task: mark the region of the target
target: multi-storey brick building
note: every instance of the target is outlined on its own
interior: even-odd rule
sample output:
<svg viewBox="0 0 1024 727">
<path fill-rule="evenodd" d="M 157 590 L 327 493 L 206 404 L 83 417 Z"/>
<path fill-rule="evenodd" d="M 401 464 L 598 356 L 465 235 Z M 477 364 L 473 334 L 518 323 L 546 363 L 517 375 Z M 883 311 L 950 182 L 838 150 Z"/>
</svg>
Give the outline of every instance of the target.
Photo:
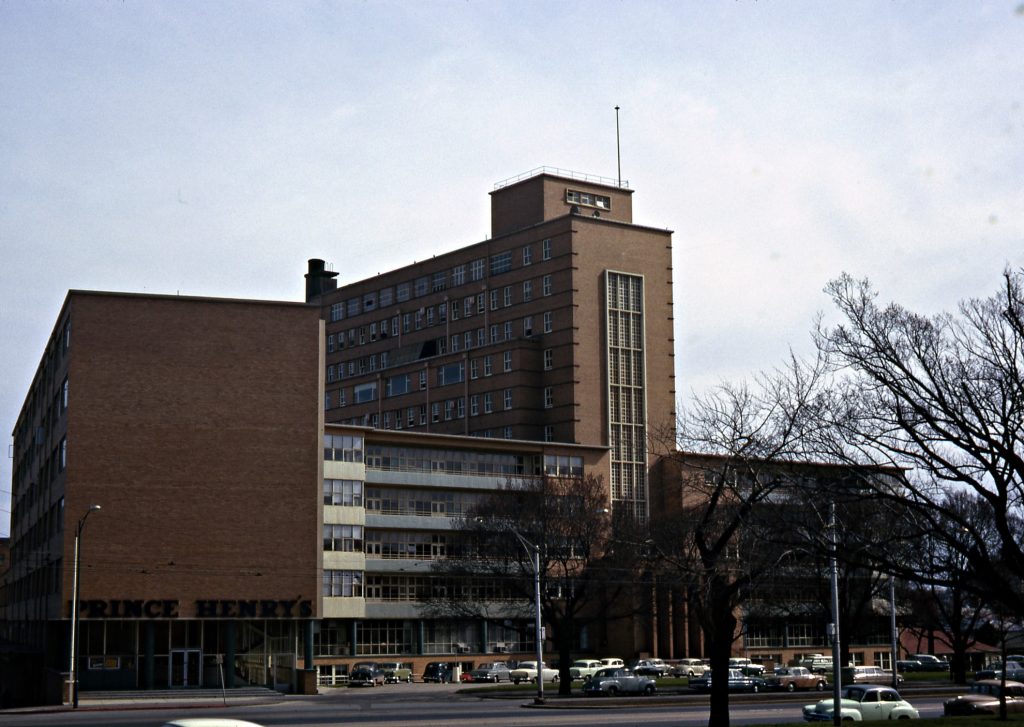
<svg viewBox="0 0 1024 727">
<path fill-rule="evenodd" d="M 47 671 L 50 700 L 68 665 L 75 534 L 92 505 L 99 505 L 81 539 L 81 688 L 191 686 L 216 683 L 223 663 L 227 680 L 307 689 L 313 662 L 332 675 L 342 657 L 385 656 L 408 661 L 533 651 L 532 631 L 517 621 L 503 627 L 420 618 L 415 603 L 433 560 L 445 556 L 451 522 L 476 498 L 517 477 L 569 472 L 603 476 L 614 508 L 638 518 L 648 515 L 649 432 L 674 421 L 670 232 L 632 224 L 631 191 L 609 180 L 543 171 L 499 185 L 492 194 L 492 239 L 338 289 L 320 261 L 310 262 L 306 304 L 70 291 L 14 428 L 13 510 L 5 637 L 30 648 Z M 614 638 L 592 646 L 644 651 L 648 646 Z"/>
<path fill-rule="evenodd" d="M 608 446 L 611 454 L 610 490 L 613 507 L 643 518 L 648 512 L 649 435 L 673 428 L 675 407 L 671 232 L 632 223 L 632 191 L 611 180 L 542 169 L 499 184 L 491 193 L 492 223 L 491 239 L 338 288 L 321 260 L 310 260 L 306 299 L 321 304 L 326 325 L 325 420 L 388 429 Z"/>
</svg>

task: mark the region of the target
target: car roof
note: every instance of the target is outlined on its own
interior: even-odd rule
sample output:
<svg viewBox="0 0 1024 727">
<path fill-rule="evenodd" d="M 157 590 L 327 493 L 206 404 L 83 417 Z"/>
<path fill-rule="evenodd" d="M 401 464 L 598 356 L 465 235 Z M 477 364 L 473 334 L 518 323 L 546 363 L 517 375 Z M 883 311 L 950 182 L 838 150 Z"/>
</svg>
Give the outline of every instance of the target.
<svg viewBox="0 0 1024 727">
<path fill-rule="evenodd" d="M 255 723 L 239 719 L 215 717 L 194 717 L 192 718 L 183 718 L 169 721 L 164 723 L 163 727 L 261 727 Z"/>
</svg>

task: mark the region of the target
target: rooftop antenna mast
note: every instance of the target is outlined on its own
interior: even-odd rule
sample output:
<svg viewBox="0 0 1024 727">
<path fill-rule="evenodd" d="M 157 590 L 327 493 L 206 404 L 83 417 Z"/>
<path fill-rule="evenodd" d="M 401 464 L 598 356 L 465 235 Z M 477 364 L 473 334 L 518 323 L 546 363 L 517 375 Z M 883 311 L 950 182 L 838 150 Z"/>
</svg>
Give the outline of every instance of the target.
<svg viewBox="0 0 1024 727">
<path fill-rule="evenodd" d="M 617 104 L 615 107 L 616 117 L 616 137 L 617 159 L 618 187 L 622 188 L 621 165 L 620 136 L 619 129 L 619 112 L 620 108 Z"/>
</svg>

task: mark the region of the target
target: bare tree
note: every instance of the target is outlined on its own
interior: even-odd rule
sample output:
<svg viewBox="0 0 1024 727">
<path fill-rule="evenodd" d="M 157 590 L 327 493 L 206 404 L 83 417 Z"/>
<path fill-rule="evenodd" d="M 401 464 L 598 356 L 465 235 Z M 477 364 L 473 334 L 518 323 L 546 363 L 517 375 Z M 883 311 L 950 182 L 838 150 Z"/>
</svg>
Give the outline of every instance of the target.
<svg viewBox="0 0 1024 727">
<path fill-rule="evenodd" d="M 709 725 L 729 725 L 728 662 L 737 631 L 739 609 L 758 586 L 801 555 L 797 549 L 773 546 L 779 514 L 802 473 L 789 464 L 810 458 L 820 439 L 819 398 L 824 370 L 820 361 L 807 365 L 793 358 L 786 369 L 761 376 L 754 387 L 723 385 L 693 402 L 680 417 L 676 446 L 663 455 L 661 466 L 662 492 L 673 493 L 651 519 L 651 536 L 664 578 L 688 590 L 691 615 L 700 623 L 710 655 L 712 674 Z M 679 481 L 679 490 L 668 485 L 670 481 Z"/>
<path fill-rule="evenodd" d="M 553 627 L 560 668 L 559 693 L 571 694 L 570 664 L 580 627 L 631 614 L 629 594 L 636 557 L 621 545 L 613 548 L 607 486 L 600 477 L 582 474 L 568 477 L 534 477 L 515 480 L 484 499 L 454 523 L 464 545 L 458 556 L 436 562 L 433 568 L 434 577 L 456 586 L 425 594 L 422 607 L 428 614 L 452 617 L 485 619 L 499 624 L 514 614 L 521 618 L 533 613 L 534 591 L 533 546 L 539 554 L 543 622 Z"/>
<path fill-rule="evenodd" d="M 1024 551 L 1022 547 L 1021 509 L 1024 487 L 1024 273 L 1007 270 L 1000 290 L 990 297 L 961 302 L 958 313 L 924 317 L 893 303 L 881 308 L 869 283 L 843 275 L 826 288 L 846 321 L 832 328 L 819 326 L 816 336 L 819 350 L 835 364 L 836 376 L 831 407 L 823 407 L 835 424 L 834 456 L 852 463 L 892 466 L 905 471 L 899 498 L 921 533 L 961 559 L 971 578 L 956 585 L 982 599 L 1017 613 L 1024 612 Z M 973 493 L 985 517 L 970 516 L 956 506 L 948 493 L 961 490 Z M 891 558 L 886 566 L 904 578 L 921 577 L 917 563 Z M 930 583 L 952 585 L 933 572 Z M 878 497 L 891 497 L 893 493 L 879 492 Z"/>
</svg>

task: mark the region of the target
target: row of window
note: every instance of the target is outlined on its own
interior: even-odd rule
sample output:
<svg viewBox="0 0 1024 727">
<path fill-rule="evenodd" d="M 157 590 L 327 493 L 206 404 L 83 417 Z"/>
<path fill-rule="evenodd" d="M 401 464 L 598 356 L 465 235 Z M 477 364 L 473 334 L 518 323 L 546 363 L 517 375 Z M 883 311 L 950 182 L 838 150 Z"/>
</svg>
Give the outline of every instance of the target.
<svg viewBox="0 0 1024 727">
<path fill-rule="evenodd" d="M 486 312 L 488 297 L 491 312 L 514 305 L 512 286 L 505 286 L 502 290 L 496 289 L 452 300 L 447 300 L 409 312 L 401 313 L 327 336 L 327 352 L 331 353 L 389 338 L 397 338 L 404 334 L 448 323 L 449 319 L 454 322 L 463 318 L 467 319 Z M 551 274 L 541 277 L 541 292 L 544 297 L 553 296 L 554 290 Z M 533 280 L 527 280 L 522 283 L 522 304 L 533 300 Z"/>
<path fill-rule="evenodd" d="M 324 449 L 324 459 L 328 461 L 363 462 L 364 438 L 360 435 L 325 434 L 323 443 Z"/>
<path fill-rule="evenodd" d="M 442 421 L 450 421 L 465 418 L 467 397 L 460 396 L 393 410 L 366 414 L 357 424 L 375 428 L 394 429 L 412 428 Z M 514 409 L 514 388 L 505 388 L 499 391 L 489 391 L 471 394 L 468 398 L 469 407 L 468 414 L 472 417 L 495 413 L 498 404 L 503 412 Z M 353 403 L 360 404 L 377 400 L 378 382 L 368 382 L 353 387 Z M 554 386 L 544 386 L 541 392 L 543 409 L 552 409 L 555 405 Z M 345 387 L 336 391 L 337 407 L 347 407 L 347 393 Z M 330 391 L 325 396 L 325 409 L 332 409 L 335 399 Z M 331 458 L 339 459 L 336 453 Z"/>
<path fill-rule="evenodd" d="M 423 296 L 484 279 L 486 270 L 492 276 L 510 272 L 514 262 L 514 251 L 506 250 L 492 255 L 488 258 L 478 258 L 468 264 L 459 264 L 450 269 L 436 271 L 429 275 L 420 276 L 412 280 L 365 293 L 331 305 L 329 318 L 332 322 L 350 318 Z M 533 245 L 525 245 L 520 250 L 520 260 L 523 268 L 533 263 Z M 541 260 L 549 260 L 552 255 L 552 244 L 550 239 L 544 239 L 541 243 Z"/>
<path fill-rule="evenodd" d="M 577 190 L 566 189 L 566 202 L 572 204 L 577 204 L 585 206 L 594 207 L 605 210 L 610 210 L 611 204 L 610 197 Z"/>
<path fill-rule="evenodd" d="M 516 336 L 515 322 L 510 320 L 499 324 L 493 324 L 435 339 L 422 349 L 422 356 L 441 356 L 462 351 L 467 351 L 512 340 Z M 384 351 L 334 364 L 327 364 L 326 373 L 328 382 L 354 377 L 389 368 L 393 364 L 392 351 Z M 534 315 L 521 318 L 521 333 L 523 337 L 530 337 L 537 333 Z M 547 334 L 553 331 L 553 312 L 547 311 L 541 315 L 541 332 Z M 421 388 L 425 388 L 426 380 L 421 381 Z"/>
</svg>

